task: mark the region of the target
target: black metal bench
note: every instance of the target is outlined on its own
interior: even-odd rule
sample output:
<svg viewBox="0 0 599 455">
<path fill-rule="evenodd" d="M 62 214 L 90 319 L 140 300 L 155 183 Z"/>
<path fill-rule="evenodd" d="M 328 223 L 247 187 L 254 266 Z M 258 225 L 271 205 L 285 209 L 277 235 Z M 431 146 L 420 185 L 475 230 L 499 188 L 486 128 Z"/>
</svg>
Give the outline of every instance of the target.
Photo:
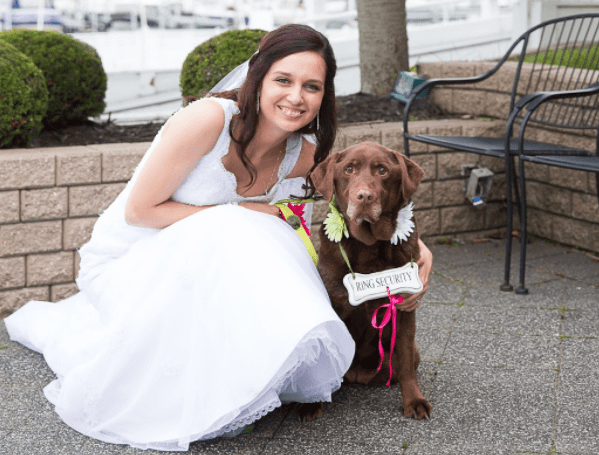
<svg viewBox="0 0 599 455">
<path fill-rule="evenodd" d="M 414 89 L 405 107 L 403 120 L 405 153 L 409 157 L 409 140 L 416 141 L 459 151 L 505 159 L 507 212 L 505 273 L 501 291 L 512 291 L 513 287 L 509 284 L 513 220 L 513 204 L 512 187 L 514 187 L 521 223 L 520 280 L 516 293 L 521 294 L 528 293 L 525 283 L 525 269 L 527 234 L 526 218 L 527 214 L 524 163 L 529 162 L 595 173 L 599 191 L 599 133 L 594 150 L 585 150 L 564 144 L 533 141 L 526 138 L 526 127 L 531 123 L 562 129 L 599 131 L 599 14 L 581 14 L 547 21 L 530 29 L 517 39 L 503 57 L 491 70 L 475 77 L 428 80 Z M 510 97 L 509 116 L 506 123 L 504 138 L 445 136 L 409 133 L 410 108 L 421 91 L 442 85 L 461 85 L 477 83 L 491 77 L 513 55 L 517 55 L 518 64 Z M 519 158 L 518 162 L 519 186 L 515 171 L 515 157 Z M 525 64 L 525 59 L 531 56 L 533 62 Z M 519 131 L 515 134 L 515 125 Z"/>
</svg>

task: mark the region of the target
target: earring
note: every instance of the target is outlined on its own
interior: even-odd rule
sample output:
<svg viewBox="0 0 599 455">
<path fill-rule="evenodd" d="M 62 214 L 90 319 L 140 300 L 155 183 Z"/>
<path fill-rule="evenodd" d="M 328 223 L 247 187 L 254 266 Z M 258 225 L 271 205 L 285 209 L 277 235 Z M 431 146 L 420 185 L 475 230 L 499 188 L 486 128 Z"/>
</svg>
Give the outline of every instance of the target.
<svg viewBox="0 0 599 455">
<path fill-rule="evenodd" d="M 257 96 L 256 111 L 258 115 L 260 111 L 260 97 L 258 92 Z"/>
<path fill-rule="evenodd" d="M 319 124 L 319 116 L 320 112 L 318 112 L 316 118 L 316 130 L 318 131 L 320 129 Z"/>
</svg>

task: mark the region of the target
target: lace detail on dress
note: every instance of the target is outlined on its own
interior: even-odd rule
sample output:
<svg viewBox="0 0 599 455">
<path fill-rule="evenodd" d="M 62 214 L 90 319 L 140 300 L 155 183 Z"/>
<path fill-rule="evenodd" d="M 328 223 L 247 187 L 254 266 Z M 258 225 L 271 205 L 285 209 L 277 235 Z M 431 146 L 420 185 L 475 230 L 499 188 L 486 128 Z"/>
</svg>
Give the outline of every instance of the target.
<svg viewBox="0 0 599 455">
<path fill-rule="evenodd" d="M 278 180 L 265 196 L 243 197 L 237 193 L 237 181 L 235 175 L 227 170 L 222 163 L 222 159 L 229 151 L 231 140 L 229 128 L 232 117 L 240 111 L 234 101 L 220 98 L 209 98 L 218 102 L 223 108 L 225 112 L 225 120 L 223 129 L 213 149 L 203 157 L 170 198 L 175 201 L 197 206 L 225 204 L 233 202 L 237 203 L 254 201 L 271 202 L 280 184 L 293 169 L 300 154 L 302 142 L 302 136 L 298 134 L 291 134 L 287 140 L 286 154 L 278 170 Z"/>
<path fill-rule="evenodd" d="M 236 420 L 218 430 L 203 436 L 201 439 L 211 439 L 236 430 L 241 427 L 249 425 L 263 417 L 281 405 L 281 401 L 278 396 L 287 388 L 300 369 L 316 364 L 319 359 L 321 350 L 328 352 L 329 356 L 337 361 L 337 365 L 332 366 L 340 371 L 333 378 L 309 388 L 302 388 L 303 397 L 301 401 L 305 403 L 324 401 L 330 402 L 332 393 L 340 388 L 345 371 L 340 368 L 342 354 L 338 350 L 338 346 L 331 341 L 330 333 L 321 328 L 312 330 L 299 344 L 293 354 L 292 365 L 283 375 L 279 377 L 276 383 L 269 387 L 277 394 L 273 399 L 254 410 L 250 415 Z M 297 352 L 305 354 L 301 357 Z M 249 404 L 248 411 L 253 407 Z"/>
</svg>

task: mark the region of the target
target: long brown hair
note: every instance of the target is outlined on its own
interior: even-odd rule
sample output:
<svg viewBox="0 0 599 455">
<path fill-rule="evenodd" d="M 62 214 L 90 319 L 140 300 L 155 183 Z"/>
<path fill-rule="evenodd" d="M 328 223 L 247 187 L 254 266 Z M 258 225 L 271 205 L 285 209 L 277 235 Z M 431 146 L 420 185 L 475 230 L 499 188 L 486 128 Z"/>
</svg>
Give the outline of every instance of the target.
<svg viewBox="0 0 599 455">
<path fill-rule="evenodd" d="M 297 131 L 302 134 L 314 134 L 316 138 L 316 149 L 313 166 L 309 171 L 305 187 L 306 197 L 313 197 L 315 190 L 310 175 L 316 166 L 328 156 L 335 140 L 337 125 L 334 79 L 337 68 L 333 50 L 327 38 L 321 33 L 306 25 L 288 24 L 280 27 L 264 36 L 256 53 L 250 58 L 247 78 L 239 90 L 216 93 L 213 96 L 236 100 L 240 111 L 239 118 L 242 122 L 242 127 L 237 138 L 234 134 L 235 123 L 231 122 L 229 129 L 232 140 L 238 144 L 237 152 L 244 166 L 250 174 L 250 187 L 256 179 L 257 172 L 246 154 L 246 150 L 255 134 L 259 117 L 257 110 L 258 93 L 263 80 L 273 63 L 292 54 L 309 51 L 316 52 L 325 60 L 326 72 L 323 97 L 318 116 L 318 123 L 316 119 Z"/>
</svg>

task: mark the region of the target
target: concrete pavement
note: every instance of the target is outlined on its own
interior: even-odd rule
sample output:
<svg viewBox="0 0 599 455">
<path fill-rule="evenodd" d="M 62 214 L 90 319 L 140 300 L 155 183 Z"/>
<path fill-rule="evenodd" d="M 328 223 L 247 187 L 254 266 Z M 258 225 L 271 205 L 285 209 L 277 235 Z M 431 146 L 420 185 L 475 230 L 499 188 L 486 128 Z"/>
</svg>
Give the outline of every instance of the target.
<svg viewBox="0 0 599 455">
<path fill-rule="evenodd" d="M 414 421 L 402 416 L 400 387 L 343 385 L 326 406 L 324 418 L 301 424 L 288 406 L 277 409 L 255 424 L 254 432 L 234 438 L 192 443 L 188 453 L 283 454 L 346 454 L 459 455 L 568 454 L 599 454 L 599 263 L 587 253 L 537 240 L 529 244 L 527 278 L 530 293 L 526 297 L 498 290 L 503 272 L 503 241 L 490 240 L 484 243 L 460 245 L 430 245 L 434 255 L 434 271 L 427 295 L 417 310 L 417 340 L 423 354 L 418 376 L 421 389 L 434 408 L 431 421 Z M 81 435 L 62 423 L 41 391 L 54 377 L 41 356 L 9 340 L 4 324 L 0 325 L 0 454 L 20 455 L 45 454 L 158 454 L 163 452 L 143 451 L 124 446 L 106 444 Z M 517 269 L 517 255 L 515 251 L 513 267 Z"/>
</svg>

